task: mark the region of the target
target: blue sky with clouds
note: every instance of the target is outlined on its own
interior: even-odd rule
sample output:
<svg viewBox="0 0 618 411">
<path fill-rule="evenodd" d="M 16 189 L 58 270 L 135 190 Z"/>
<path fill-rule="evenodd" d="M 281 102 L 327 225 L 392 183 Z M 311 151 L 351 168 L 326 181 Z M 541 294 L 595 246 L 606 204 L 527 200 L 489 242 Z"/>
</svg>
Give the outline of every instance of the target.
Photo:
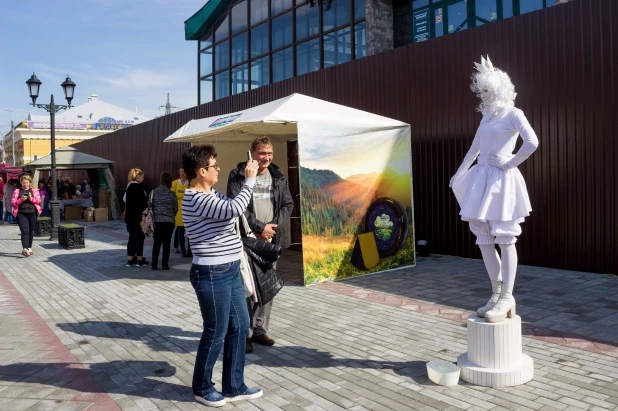
<svg viewBox="0 0 618 411">
<path fill-rule="evenodd" d="M 197 42 L 184 40 L 184 21 L 201 8 L 207 0 L 2 0 L 0 4 L 0 132 L 10 130 L 11 113 L 5 110 L 14 110 L 15 121 L 25 118 L 29 112 L 43 116 L 46 112 L 28 105 L 31 101 L 25 82 L 33 72 L 43 82 L 37 103 L 48 103 L 50 94 L 54 94 L 57 104 L 67 104 L 60 85 L 68 73 L 77 85 L 73 105 L 83 104 L 91 94 L 97 94 L 100 100 L 131 110 L 137 109 L 152 117 L 163 115 L 163 109 L 157 110 L 158 106 L 164 105 L 169 91 L 172 104 L 182 108 L 194 107 L 197 102 Z"/>
</svg>

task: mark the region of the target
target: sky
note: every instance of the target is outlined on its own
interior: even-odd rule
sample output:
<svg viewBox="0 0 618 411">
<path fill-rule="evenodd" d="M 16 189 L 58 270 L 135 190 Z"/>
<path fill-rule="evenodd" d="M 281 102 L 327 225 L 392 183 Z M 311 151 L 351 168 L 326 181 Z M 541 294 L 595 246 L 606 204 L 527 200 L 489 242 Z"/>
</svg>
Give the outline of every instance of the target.
<svg viewBox="0 0 618 411">
<path fill-rule="evenodd" d="M 37 103 L 48 103 L 52 93 L 57 104 L 66 104 L 61 84 L 68 74 L 76 85 L 73 105 L 83 104 L 91 94 L 97 94 L 100 100 L 134 111 L 153 117 L 163 116 L 166 97 L 169 91 L 172 105 L 187 108 L 197 105 L 197 41 L 185 41 L 184 36 L 184 22 L 204 5 L 206 0 L 3 0 L 0 4 L 0 136 L 10 129 L 11 113 L 5 110 L 12 110 L 15 122 L 26 118 L 28 114 L 47 115 L 45 110 L 32 107 L 26 82 L 34 72 L 42 83 Z"/>
</svg>

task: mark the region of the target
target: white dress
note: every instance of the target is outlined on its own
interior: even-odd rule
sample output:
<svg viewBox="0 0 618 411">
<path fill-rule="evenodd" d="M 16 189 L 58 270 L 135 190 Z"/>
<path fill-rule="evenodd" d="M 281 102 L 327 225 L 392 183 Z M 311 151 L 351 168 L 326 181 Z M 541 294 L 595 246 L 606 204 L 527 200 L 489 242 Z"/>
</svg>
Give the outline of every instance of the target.
<svg viewBox="0 0 618 411">
<path fill-rule="evenodd" d="M 506 162 L 513 159 L 517 166 L 532 154 L 538 146 L 537 136 L 521 110 L 511 107 L 503 110 L 497 114 L 488 114 L 483 117 L 472 144 L 457 173 L 459 177 L 453 182 L 452 189 L 461 208 L 460 214 L 463 221 L 496 221 L 522 223 L 532 210 L 524 179 L 517 167 L 507 170 L 489 165 L 488 160 L 493 153 Z M 514 156 L 513 152 L 519 134 L 525 142 Z M 478 165 L 468 168 L 478 158 Z"/>
</svg>

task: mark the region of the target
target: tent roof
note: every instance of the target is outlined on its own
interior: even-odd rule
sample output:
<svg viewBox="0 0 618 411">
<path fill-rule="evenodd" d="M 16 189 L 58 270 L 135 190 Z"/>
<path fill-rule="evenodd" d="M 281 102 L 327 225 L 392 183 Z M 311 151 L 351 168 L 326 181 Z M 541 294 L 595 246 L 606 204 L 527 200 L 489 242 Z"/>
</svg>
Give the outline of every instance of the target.
<svg viewBox="0 0 618 411">
<path fill-rule="evenodd" d="M 56 122 L 69 122 L 90 124 L 99 122 L 99 120 L 111 118 L 122 124 L 138 124 L 153 119 L 142 114 L 139 114 L 100 100 L 96 98 L 56 115 Z M 49 122 L 49 115 L 38 115 L 30 114 L 29 120 L 39 122 Z"/>
<path fill-rule="evenodd" d="M 66 146 L 56 149 L 56 165 L 57 169 L 100 169 L 109 167 L 109 165 L 115 162 L 81 152 L 74 148 L 69 146 Z M 51 169 L 51 154 L 23 166 L 24 170 L 28 171 L 32 171 L 36 169 L 40 170 Z"/>
<path fill-rule="evenodd" d="M 232 138 L 239 141 L 249 141 L 261 135 L 267 135 L 273 139 L 295 140 L 298 132 L 298 124 L 310 122 L 314 128 L 319 127 L 323 132 L 331 137 L 347 137 L 358 134 L 374 131 L 405 127 L 410 125 L 399 121 L 304 95 L 296 93 L 287 97 L 241 111 L 218 116 L 190 121 L 163 141 L 168 142 L 195 142 L 206 141 L 213 137 L 220 138 Z"/>
</svg>

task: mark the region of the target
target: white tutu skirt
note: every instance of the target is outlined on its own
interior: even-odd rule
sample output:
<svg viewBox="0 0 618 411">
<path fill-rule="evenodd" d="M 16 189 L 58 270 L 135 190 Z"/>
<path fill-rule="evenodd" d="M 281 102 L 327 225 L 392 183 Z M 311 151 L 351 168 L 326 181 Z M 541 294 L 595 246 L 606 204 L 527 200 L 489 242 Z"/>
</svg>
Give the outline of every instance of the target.
<svg viewBox="0 0 618 411">
<path fill-rule="evenodd" d="M 487 164 L 477 164 L 469 169 L 466 173 L 454 181 L 452 188 L 461 209 L 460 215 L 464 221 L 476 220 L 481 221 L 513 221 L 517 223 L 522 223 L 532 210 L 525 182 L 519 170 L 515 168 L 506 171 Z"/>
</svg>

